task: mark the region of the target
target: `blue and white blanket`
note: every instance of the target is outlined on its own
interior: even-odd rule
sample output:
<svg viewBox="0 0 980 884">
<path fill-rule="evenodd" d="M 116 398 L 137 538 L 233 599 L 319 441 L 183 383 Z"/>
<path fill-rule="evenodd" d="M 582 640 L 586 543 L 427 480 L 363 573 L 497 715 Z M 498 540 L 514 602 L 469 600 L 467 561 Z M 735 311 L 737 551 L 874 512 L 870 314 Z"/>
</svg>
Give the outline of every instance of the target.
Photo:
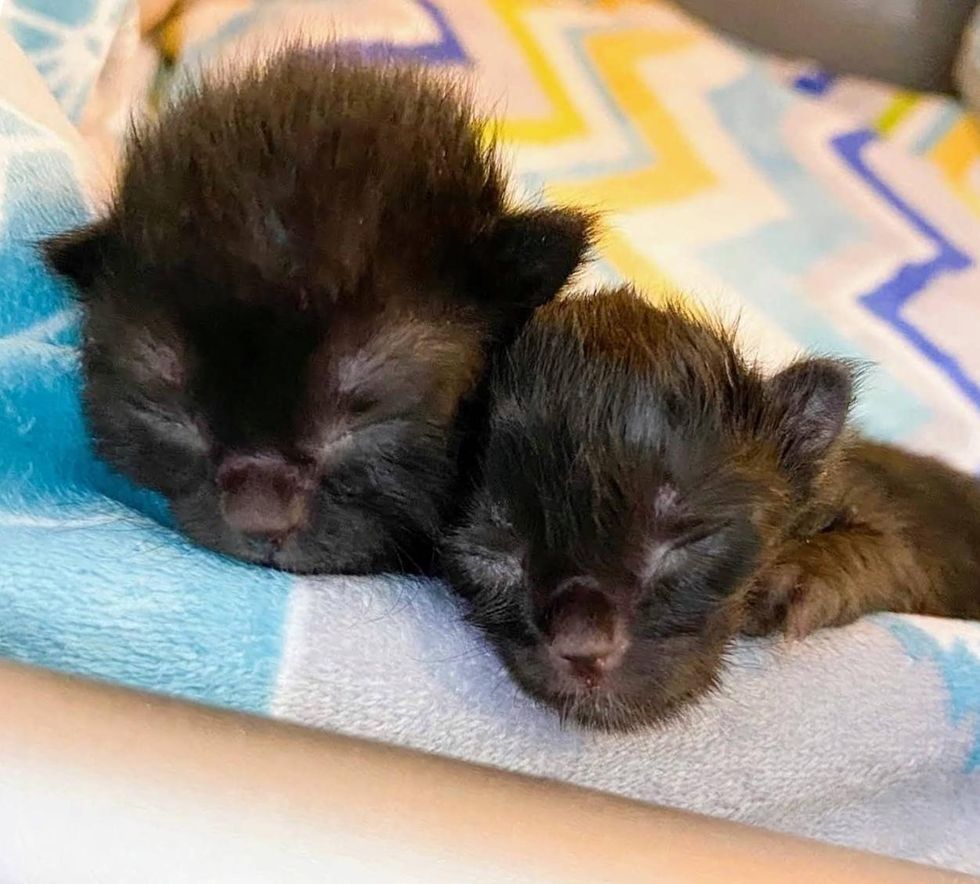
<svg viewBox="0 0 980 884">
<path fill-rule="evenodd" d="M 563 730 L 552 716 L 520 695 L 476 634 L 460 622 L 456 606 L 441 586 L 399 578 L 301 578 L 238 564 L 197 549 L 174 531 L 160 499 L 130 486 L 92 458 L 78 406 L 77 314 L 62 288 L 43 270 L 31 241 L 88 216 L 84 150 L 39 91 L 35 104 L 25 98 L 25 89 L 44 90 L 27 58 L 0 32 L 4 80 L 0 82 L 0 653 L 14 659 L 200 701 L 403 744 L 851 845 L 980 873 L 980 624 L 883 615 L 797 643 L 747 642 L 734 648 L 721 691 L 664 729 L 626 737 Z M 715 257 L 719 280 L 734 279 L 755 260 L 760 288 L 778 282 L 791 292 L 791 272 L 826 281 L 829 270 L 852 273 L 865 290 L 901 260 L 911 261 L 903 285 L 943 233 L 902 228 L 931 180 L 908 178 L 902 203 L 890 207 L 842 176 L 837 210 L 857 217 L 851 242 L 831 243 L 821 266 L 802 266 L 813 241 L 788 238 L 776 259 L 782 278 L 765 272 L 769 240 Z M 912 398 L 931 385 L 957 406 L 935 397 L 935 428 L 954 428 L 924 447 L 960 446 L 949 456 L 980 465 L 980 451 L 962 451 L 963 440 L 976 439 L 968 394 L 979 380 L 956 361 L 936 368 Z M 832 160 L 804 138 L 794 165 L 773 151 L 726 158 L 749 178 L 788 176 L 783 193 L 805 220 L 817 171 Z M 923 327 L 938 328 L 948 302 L 954 324 L 980 324 L 980 288 L 964 309 L 955 275 L 947 290 L 941 272 L 929 289 Z M 890 377 L 870 403 L 871 424 L 901 434 L 907 403 L 894 401 L 902 419 L 888 424 L 889 396 L 905 396 L 901 369 Z M 779 76 L 745 75 L 771 99 L 774 119 L 801 109 Z M 971 267 L 980 253 L 980 223 L 971 242 L 956 217 L 957 255 Z M 714 125 L 738 128 L 739 101 L 734 89 Z M 852 307 L 826 306 L 824 319 L 839 330 Z M 747 83 L 725 47 L 725 76 Z M 720 235 L 718 216 L 706 218 L 704 240 Z M 844 260 L 860 239 L 865 256 L 857 266 Z M 919 340 L 908 340 L 909 364 L 917 366 Z M 859 328 L 858 341 L 873 347 L 871 325 Z M 836 117 L 816 123 L 832 141 Z M 677 242 L 674 257 L 693 254 L 691 242 Z M 59 4 L 35 2 L 34 19 L 42 15 Z M 803 344 L 812 342 L 787 325 L 782 331 Z M 625 253 L 613 242 L 611 263 Z M 920 422 L 911 441 L 926 439 Z M 767 315 L 778 326 L 781 306 Z M 625 236 L 640 222 L 632 215 Z"/>
</svg>

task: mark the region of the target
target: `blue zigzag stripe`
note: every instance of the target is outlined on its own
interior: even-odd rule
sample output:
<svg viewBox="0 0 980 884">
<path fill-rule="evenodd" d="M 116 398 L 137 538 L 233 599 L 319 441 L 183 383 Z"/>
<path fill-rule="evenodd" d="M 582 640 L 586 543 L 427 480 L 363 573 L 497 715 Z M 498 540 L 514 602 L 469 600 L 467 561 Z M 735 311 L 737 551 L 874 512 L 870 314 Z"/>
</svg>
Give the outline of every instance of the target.
<svg viewBox="0 0 980 884">
<path fill-rule="evenodd" d="M 917 662 L 929 661 L 935 665 L 940 674 L 947 693 L 947 708 L 949 721 L 954 726 L 970 726 L 974 735 L 972 749 L 964 761 L 964 773 L 972 773 L 980 769 L 980 659 L 968 646 L 964 638 L 957 638 L 948 649 L 944 647 L 924 629 L 912 624 L 904 617 L 889 614 L 880 615 L 880 619 L 893 635 L 902 645 L 908 655 Z M 964 633 L 973 628 L 971 624 L 964 624 Z"/>
<path fill-rule="evenodd" d="M 370 58 L 397 60 L 412 60 L 438 64 L 453 64 L 470 65 L 471 61 L 445 16 L 432 0 L 415 0 L 418 6 L 424 9 L 436 26 L 439 36 L 433 43 L 408 45 L 385 41 L 370 42 L 353 40 L 342 43 Z M 183 57 L 183 66 L 192 66 L 206 60 L 234 38 L 246 32 L 258 21 L 272 19 L 275 15 L 275 9 L 256 5 L 230 18 L 210 37 L 190 47 Z"/>
<path fill-rule="evenodd" d="M 425 10 L 438 28 L 439 38 L 433 43 L 408 46 L 387 41 L 357 44 L 365 54 L 396 60 L 413 60 L 439 64 L 471 64 L 471 60 L 465 51 L 441 10 L 430 0 L 416 0 L 417 5 Z"/>
<path fill-rule="evenodd" d="M 766 224 L 742 236 L 711 245 L 702 251 L 704 259 L 715 273 L 774 320 L 803 345 L 826 352 L 868 357 L 823 315 L 819 304 L 812 303 L 800 288 L 799 277 L 847 244 L 863 241 L 868 235 L 861 219 L 836 202 L 818 177 L 802 165 L 780 137 L 786 114 L 805 100 L 775 83 L 761 64 L 753 64 L 742 78 L 709 93 L 715 113 L 728 134 L 756 169 L 765 171 L 767 183 L 787 205 L 788 216 Z M 865 429 L 879 438 L 896 441 L 911 434 L 930 418 L 929 408 L 882 368 L 875 372 L 875 383 L 862 400 L 860 418 Z"/>
<path fill-rule="evenodd" d="M 861 303 L 882 320 L 890 324 L 924 356 L 940 368 L 975 406 L 980 407 L 980 387 L 967 373 L 954 356 L 945 351 L 901 315 L 902 308 L 937 278 L 945 274 L 961 272 L 973 266 L 970 257 L 958 248 L 933 225 L 905 201 L 872 170 L 864 156 L 867 146 L 878 139 L 871 130 L 858 130 L 833 139 L 832 144 L 851 169 L 920 234 L 936 246 L 936 254 L 927 261 L 903 264 L 889 280 L 860 298 Z"/>
<path fill-rule="evenodd" d="M 826 95 L 837 79 L 837 75 L 822 69 L 817 68 L 798 76 L 793 85 L 799 91 L 815 97 Z"/>
</svg>

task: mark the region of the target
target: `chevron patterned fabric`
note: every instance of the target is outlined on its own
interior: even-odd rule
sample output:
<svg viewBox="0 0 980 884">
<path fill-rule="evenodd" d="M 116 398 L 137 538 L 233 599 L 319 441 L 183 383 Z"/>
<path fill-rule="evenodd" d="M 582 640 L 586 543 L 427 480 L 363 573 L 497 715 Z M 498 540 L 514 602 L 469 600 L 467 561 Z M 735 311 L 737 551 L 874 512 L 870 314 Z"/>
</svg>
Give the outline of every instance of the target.
<svg viewBox="0 0 980 884">
<path fill-rule="evenodd" d="M 130 107 L 98 110 L 107 127 L 85 142 L 58 113 L 90 120 L 101 63 L 126 72 L 125 43 L 102 31 L 99 44 L 78 37 L 96 23 L 130 21 L 133 10 L 101 0 L 73 19 L 67 0 L 9 0 L 0 18 L 21 48 L 0 40 L 8 80 L 0 81 L 0 601 L 0 652 L 10 657 L 212 703 L 417 747 L 973 872 L 980 868 L 980 624 L 885 615 L 788 646 L 769 641 L 739 643 L 719 692 L 659 731 L 618 737 L 569 731 L 518 693 L 442 587 L 398 577 L 301 579 L 234 563 L 192 547 L 173 531 L 161 502 L 110 474 L 89 452 L 78 410 L 77 317 L 60 286 L 44 273 L 28 241 L 85 217 L 93 190 L 83 173 L 87 152 L 121 129 Z M 467 76 L 505 144 L 518 190 L 531 199 L 581 202 L 604 211 L 607 219 L 592 281 L 632 278 L 655 299 L 679 291 L 705 309 L 739 317 L 745 342 L 764 360 L 779 363 L 802 348 L 857 357 L 874 364 L 859 416 L 867 431 L 980 471 L 980 127 L 954 100 L 831 75 L 804 62 L 767 59 L 721 39 L 664 2 L 529 0 L 192 0 L 153 32 L 160 68 L 140 82 L 150 111 L 199 65 L 251 56 L 291 34 L 345 40 L 377 55 L 416 59 Z"/>
</svg>

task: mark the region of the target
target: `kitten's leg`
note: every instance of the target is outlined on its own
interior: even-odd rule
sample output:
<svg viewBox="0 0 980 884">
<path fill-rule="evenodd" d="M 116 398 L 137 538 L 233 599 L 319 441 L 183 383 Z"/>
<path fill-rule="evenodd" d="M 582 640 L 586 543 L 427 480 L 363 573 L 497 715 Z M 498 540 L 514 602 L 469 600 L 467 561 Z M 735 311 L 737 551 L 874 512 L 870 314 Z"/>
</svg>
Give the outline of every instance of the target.
<svg viewBox="0 0 980 884">
<path fill-rule="evenodd" d="M 742 630 L 747 635 L 763 635 L 777 630 L 797 639 L 823 627 L 847 624 L 868 612 L 879 611 L 942 613 L 932 609 L 929 577 L 914 550 L 900 534 L 863 525 L 842 525 L 816 534 L 806 539 L 790 541 L 780 550 L 774 563 L 763 569 L 754 580 L 747 599 L 747 613 Z"/>
</svg>

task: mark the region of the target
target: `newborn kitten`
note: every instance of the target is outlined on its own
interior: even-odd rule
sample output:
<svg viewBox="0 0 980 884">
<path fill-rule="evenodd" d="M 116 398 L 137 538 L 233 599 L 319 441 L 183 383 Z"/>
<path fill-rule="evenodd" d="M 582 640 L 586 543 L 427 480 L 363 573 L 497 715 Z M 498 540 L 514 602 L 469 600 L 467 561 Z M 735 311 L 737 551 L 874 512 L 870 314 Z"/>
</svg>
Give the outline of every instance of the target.
<svg viewBox="0 0 980 884">
<path fill-rule="evenodd" d="M 292 49 L 231 79 L 211 75 L 189 90 L 155 123 L 134 131 L 107 217 L 46 243 L 47 260 L 78 288 L 84 315 L 84 408 L 99 455 L 129 478 L 166 494 L 182 530 L 202 544 L 233 556 L 298 572 L 360 572 L 414 566 L 425 553 L 453 495 L 461 407 L 471 398 L 490 349 L 511 340 L 535 307 L 552 298 L 578 266 L 589 241 L 589 218 L 566 209 L 519 210 L 509 205 L 499 159 L 464 97 L 452 84 L 415 70 L 373 66 L 328 50 Z"/>
<path fill-rule="evenodd" d="M 514 677 L 530 693 L 582 725 L 606 729 L 630 729 L 656 722 L 713 685 L 729 640 L 741 629 L 754 633 L 785 630 L 796 636 L 882 609 L 980 618 L 980 491 L 973 481 L 934 461 L 859 439 L 845 427 L 854 380 L 846 362 L 805 358 L 768 379 L 739 355 L 730 333 L 671 308 L 655 308 L 623 288 L 585 299 L 556 301 L 542 308 L 491 373 L 492 407 L 479 485 L 465 517 L 445 543 L 445 565 L 452 584 L 470 603 L 472 621 L 483 629 Z"/>
</svg>

